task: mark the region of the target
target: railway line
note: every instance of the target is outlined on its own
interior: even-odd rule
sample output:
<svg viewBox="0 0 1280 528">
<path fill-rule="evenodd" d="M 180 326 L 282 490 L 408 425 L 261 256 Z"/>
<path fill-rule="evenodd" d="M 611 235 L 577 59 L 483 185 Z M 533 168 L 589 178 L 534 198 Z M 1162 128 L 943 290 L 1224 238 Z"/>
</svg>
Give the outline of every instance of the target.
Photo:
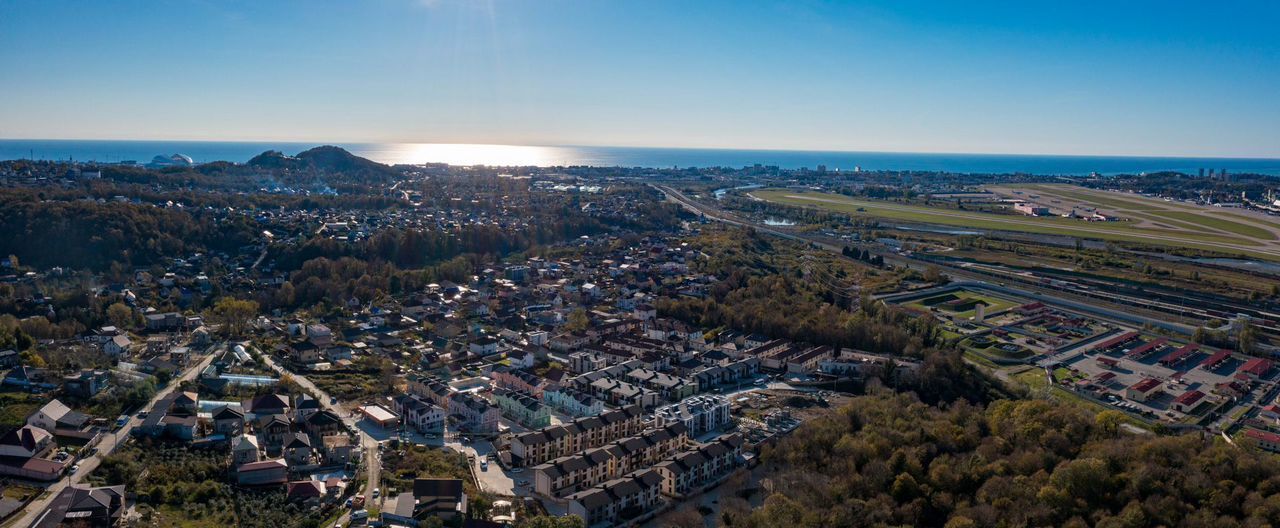
<svg viewBox="0 0 1280 528">
<path fill-rule="evenodd" d="M 959 262 L 953 259 L 922 253 L 908 255 L 880 251 L 876 253 L 889 262 L 919 269 L 934 265 L 949 276 L 991 289 L 1004 289 L 1008 293 L 1034 298 L 1047 294 L 1054 296 L 1053 302 L 1072 305 L 1078 309 L 1088 309 L 1105 316 L 1142 324 L 1148 324 L 1185 334 L 1193 333 L 1195 328 L 1219 321 L 1230 321 L 1242 314 L 1247 315 L 1255 326 L 1266 333 L 1280 335 L 1280 315 L 1269 311 L 1213 299 L 1201 298 L 1175 297 L 1165 292 L 1137 291 L 1133 288 L 1096 280 L 1068 280 L 1046 277 L 1027 271 L 986 264 Z M 705 218 L 744 227 L 783 238 L 804 242 L 813 247 L 840 253 L 844 246 L 816 236 L 798 234 L 758 223 L 698 202 L 668 186 L 652 184 L 671 200 Z M 1011 283 L 1027 291 L 1009 289 Z M 1098 306 L 1099 301 L 1111 306 Z"/>
</svg>

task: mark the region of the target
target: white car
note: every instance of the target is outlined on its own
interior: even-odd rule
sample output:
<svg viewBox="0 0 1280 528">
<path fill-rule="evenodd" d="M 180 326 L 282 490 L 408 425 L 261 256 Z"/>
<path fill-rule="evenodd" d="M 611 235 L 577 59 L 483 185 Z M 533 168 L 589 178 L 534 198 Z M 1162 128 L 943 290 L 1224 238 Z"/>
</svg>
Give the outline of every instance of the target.
<svg viewBox="0 0 1280 528">
<path fill-rule="evenodd" d="M 75 473 L 79 470 L 80 466 L 79 464 L 73 464 L 68 472 L 69 475 Z"/>
</svg>

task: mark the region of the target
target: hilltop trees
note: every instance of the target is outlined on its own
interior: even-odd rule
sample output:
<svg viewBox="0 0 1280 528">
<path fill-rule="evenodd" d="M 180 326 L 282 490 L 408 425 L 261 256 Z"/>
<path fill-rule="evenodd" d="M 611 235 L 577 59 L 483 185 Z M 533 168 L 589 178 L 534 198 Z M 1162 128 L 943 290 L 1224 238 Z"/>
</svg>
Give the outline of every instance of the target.
<svg viewBox="0 0 1280 528">
<path fill-rule="evenodd" d="M 963 402 L 940 407 L 925 405 L 909 395 L 861 397 L 827 417 L 810 422 L 763 454 L 764 488 L 773 492 L 756 511 L 727 517 L 727 527 L 807 526 L 930 526 L 961 527 L 1041 526 L 1153 527 L 1268 526 L 1280 522 L 1280 459 L 1232 446 L 1212 436 L 1116 435 L 1116 422 L 1104 414 L 1095 418 L 1076 408 L 1048 401 L 998 401 L 985 408 Z"/>
</svg>

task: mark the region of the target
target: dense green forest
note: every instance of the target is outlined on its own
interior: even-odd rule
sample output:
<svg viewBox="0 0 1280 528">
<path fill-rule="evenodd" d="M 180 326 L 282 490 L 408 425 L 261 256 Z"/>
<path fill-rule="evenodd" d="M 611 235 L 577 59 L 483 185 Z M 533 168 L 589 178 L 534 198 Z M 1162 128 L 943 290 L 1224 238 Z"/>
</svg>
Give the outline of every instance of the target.
<svg viewBox="0 0 1280 528">
<path fill-rule="evenodd" d="M 1121 432 L 1119 414 L 1110 410 L 1094 416 L 1076 408 L 1047 401 L 998 401 L 986 407 L 963 402 L 940 406 L 926 405 L 910 395 L 860 396 L 848 406 L 807 424 L 763 453 L 764 491 L 773 490 L 759 510 L 723 520 L 731 527 L 943 526 L 947 528 L 1045 526 L 1128 528 L 1167 526 L 1200 527 L 1259 527 L 1280 524 L 1280 459 L 1243 447 L 1232 446 L 1212 435 L 1162 436 Z"/>
<path fill-rule="evenodd" d="M 227 221 L 220 221 L 210 212 L 193 212 L 120 202 L 72 201 L 43 201 L 35 193 L 8 190 L 0 192 L 0 230 L 8 235 L 0 238 L 0 255 L 16 255 L 22 263 L 39 267 L 56 266 L 102 270 L 117 262 L 130 266 L 156 264 L 162 257 L 183 255 L 204 250 L 232 251 L 253 241 L 257 231 L 248 219 L 241 216 L 229 217 Z"/>
</svg>

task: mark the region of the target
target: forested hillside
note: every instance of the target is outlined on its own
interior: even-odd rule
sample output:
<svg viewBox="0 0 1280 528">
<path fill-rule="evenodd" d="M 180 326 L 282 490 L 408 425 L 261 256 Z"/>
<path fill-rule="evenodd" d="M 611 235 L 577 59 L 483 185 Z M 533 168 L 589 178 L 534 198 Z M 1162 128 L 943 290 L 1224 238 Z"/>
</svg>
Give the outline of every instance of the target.
<svg viewBox="0 0 1280 528">
<path fill-rule="evenodd" d="M 1280 524 L 1280 459 L 1245 447 L 1235 447 L 1212 435 L 1163 436 L 1120 432 L 1118 414 L 1110 410 L 1094 416 L 1072 407 L 1045 401 L 998 401 L 986 407 L 963 403 L 940 407 L 927 405 L 908 395 L 861 397 L 831 415 L 807 424 L 763 454 L 764 489 L 773 491 L 763 506 L 744 517 L 724 519 L 732 527 L 943 526 L 947 528 L 1045 526 L 1127 528 L 1166 526 L 1199 527 L 1260 527 Z"/>
</svg>

